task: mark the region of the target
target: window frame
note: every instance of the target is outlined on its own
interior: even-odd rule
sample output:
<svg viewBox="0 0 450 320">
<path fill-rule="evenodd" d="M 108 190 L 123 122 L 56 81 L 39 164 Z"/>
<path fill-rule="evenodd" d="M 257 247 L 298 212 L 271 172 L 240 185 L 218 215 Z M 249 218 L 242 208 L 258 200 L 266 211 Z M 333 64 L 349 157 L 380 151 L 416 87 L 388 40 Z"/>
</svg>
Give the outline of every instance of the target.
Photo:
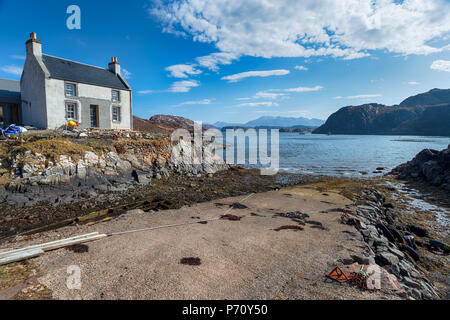
<svg viewBox="0 0 450 320">
<path fill-rule="evenodd" d="M 79 107 L 78 104 L 75 102 L 66 101 L 65 104 L 66 120 L 69 121 L 79 121 L 79 113 L 78 115 L 79 109 L 78 111 Z M 73 106 L 72 105 L 74 106 L 74 110 L 70 112 L 73 113 L 74 117 L 74 118 L 69 117 L 69 106 Z"/>
<path fill-rule="evenodd" d="M 113 105 L 112 107 L 111 114 L 111 118 L 113 123 L 120 123 L 121 121 L 121 106 Z M 117 112 L 118 120 L 115 120 L 114 117 L 114 109 L 118 109 L 118 114 Z"/>
<path fill-rule="evenodd" d="M 64 85 L 64 92 L 66 97 L 77 97 L 77 85 L 75 83 L 65 82 Z M 68 95 L 67 87 L 69 86 L 72 86 L 73 88 L 73 95 Z"/>
<path fill-rule="evenodd" d="M 116 102 L 114 103 L 120 102 L 121 96 L 120 98 L 121 94 L 120 96 L 120 90 L 112 90 L 111 93 L 112 94 L 111 98 L 112 102 Z M 114 93 L 117 93 L 117 100 L 114 99 Z"/>
</svg>

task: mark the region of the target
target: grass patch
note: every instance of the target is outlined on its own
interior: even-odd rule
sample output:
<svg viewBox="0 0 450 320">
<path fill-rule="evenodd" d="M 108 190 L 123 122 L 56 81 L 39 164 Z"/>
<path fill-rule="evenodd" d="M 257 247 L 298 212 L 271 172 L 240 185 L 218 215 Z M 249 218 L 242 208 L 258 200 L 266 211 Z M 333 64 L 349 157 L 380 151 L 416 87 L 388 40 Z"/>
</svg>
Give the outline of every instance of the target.
<svg viewBox="0 0 450 320">
<path fill-rule="evenodd" d="M 31 278 L 36 277 L 40 275 L 40 268 L 35 262 L 31 261 L 23 261 L 25 262 L 10 264 L 11 265 L 0 266 L 0 290 L 3 290 L 14 287 L 23 283 Z M 25 288 L 26 289 L 21 290 L 9 299 L 11 300 L 52 300 L 52 291 L 43 285 L 39 284 L 35 284 Z"/>
<path fill-rule="evenodd" d="M 31 301 L 52 300 L 53 300 L 52 293 L 52 291 L 43 285 L 42 284 L 38 284 L 38 285 L 27 288 L 21 291 L 11 298 L 10 300 Z"/>
<path fill-rule="evenodd" d="M 39 268 L 36 263 L 31 262 L 26 263 L 16 263 L 8 265 L 0 266 L 0 289 L 6 289 L 17 285 L 23 282 L 38 272 Z"/>
<path fill-rule="evenodd" d="M 11 181 L 11 179 L 9 175 L 9 171 L 8 170 L 4 168 L 0 168 L 0 186 L 3 186 L 7 184 Z"/>
<path fill-rule="evenodd" d="M 312 187 L 313 187 L 320 192 L 334 191 L 338 191 L 341 195 L 350 200 L 354 200 L 356 195 L 357 195 L 368 186 L 361 180 L 346 179 L 332 178 L 326 178 L 326 179 L 313 184 Z"/>
<path fill-rule="evenodd" d="M 4 186 L 10 182 L 9 171 L 9 165 L 7 160 L 8 158 L 8 153 L 9 147 L 5 144 L 7 143 L 0 142 L 0 186 Z"/>
<path fill-rule="evenodd" d="M 88 139 L 81 145 L 84 145 L 87 149 L 91 149 L 91 151 L 95 153 L 99 156 L 110 152 L 114 152 L 115 151 L 112 140 L 106 140 L 94 139 L 90 138 L 92 139 Z"/>
<path fill-rule="evenodd" d="M 13 153 L 16 154 L 23 154 L 28 151 L 30 151 L 34 154 L 42 154 L 50 160 L 55 161 L 59 160 L 61 155 L 66 155 L 70 157 L 75 161 L 77 161 L 84 156 L 87 151 L 92 151 L 92 149 L 86 146 L 81 145 L 73 142 L 67 139 L 59 138 L 57 139 L 43 139 L 32 142 L 26 143 L 20 146 L 14 148 Z"/>
<path fill-rule="evenodd" d="M 133 150 L 137 152 L 145 154 L 150 153 L 154 153 L 158 152 L 161 153 L 164 148 L 169 144 L 169 139 L 140 139 L 122 138 L 117 140 L 114 145 L 115 151 L 119 154 L 124 154 L 129 150 Z"/>
<path fill-rule="evenodd" d="M 8 149 L 9 149 L 7 145 L 5 144 L 7 143 L 1 142 L 0 143 L 0 159 L 1 159 L 7 156 Z"/>
</svg>

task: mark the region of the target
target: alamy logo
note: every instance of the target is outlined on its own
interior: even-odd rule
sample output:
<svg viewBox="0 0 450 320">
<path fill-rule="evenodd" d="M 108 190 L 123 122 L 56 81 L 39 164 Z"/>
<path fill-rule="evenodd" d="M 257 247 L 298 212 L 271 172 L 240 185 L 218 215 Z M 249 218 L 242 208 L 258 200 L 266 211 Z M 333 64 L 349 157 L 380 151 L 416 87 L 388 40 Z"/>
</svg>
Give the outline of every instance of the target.
<svg viewBox="0 0 450 320">
<path fill-rule="evenodd" d="M 188 164 L 192 165 L 211 164 L 212 161 L 216 164 L 243 164 L 254 165 L 260 167 L 262 175 L 273 175 L 277 173 L 279 169 L 279 129 L 274 129 L 270 130 L 270 140 L 267 129 L 259 129 L 258 131 L 252 128 L 245 131 L 242 129 L 229 129 L 225 130 L 225 145 L 223 133 L 219 129 L 213 128 L 203 131 L 202 122 L 194 122 L 194 130 L 193 137 L 187 129 L 181 129 L 175 130 L 172 134 L 171 139 L 174 145 L 172 149 L 172 161 L 176 164 Z M 217 151 L 224 151 L 224 158 L 217 157 Z M 270 157 L 268 148 L 270 144 Z"/>
<path fill-rule="evenodd" d="M 370 290 L 380 290 L 382 281 L 381 280 L 382 275 L 382 271 L 380 267 L 377 265 L 369 265 L 366 272 L 367 278 L 367 288 Z"/>
<path fill-rule="evenodd" d="M 81 270 L 79 266 L 76 265 L 72 265 L 67 268 L 67 273 L 68 275 L 66 284 L 68 289 L 71 290 L 81 290 Z"/>
<path fill-rule="evenodd" d="M 75 5 L 70 5 L 67 9 L 66 13 L 71 15 L 67 18 L 66 25 L 69 30 L 73 30 L 75 29 L 80 30 L 81 28 L 81 10 L 79 6 Z"/>
</svg>

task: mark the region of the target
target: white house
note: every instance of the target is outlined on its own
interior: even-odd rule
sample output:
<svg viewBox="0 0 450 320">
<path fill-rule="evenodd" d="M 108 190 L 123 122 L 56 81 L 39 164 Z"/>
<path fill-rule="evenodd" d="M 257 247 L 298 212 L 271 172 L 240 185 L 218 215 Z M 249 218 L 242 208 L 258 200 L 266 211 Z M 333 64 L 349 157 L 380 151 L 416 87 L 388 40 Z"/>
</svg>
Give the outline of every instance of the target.
<svg viewBox="0 0 450 320">
<path fill-rule="evenodd" d="M 117 58 L 112 58 L 108 69 L 88 65 L 48 55 L 42 53 L 42 42 L 36 38 L 36 33 L 32 33 L 26 44 L 26 59 L 22 76 L 20 81 L 21 105 L 20 111 L 18 116 L 22 125 L 28 125 L 40 128 L 53 129 L 62 127 L 70 120 L 79 121 L 81 128 L 121 129 L 132 129 L 132 89 L 121 75 L 120 70 L 120 65 Z"/>
</svg>

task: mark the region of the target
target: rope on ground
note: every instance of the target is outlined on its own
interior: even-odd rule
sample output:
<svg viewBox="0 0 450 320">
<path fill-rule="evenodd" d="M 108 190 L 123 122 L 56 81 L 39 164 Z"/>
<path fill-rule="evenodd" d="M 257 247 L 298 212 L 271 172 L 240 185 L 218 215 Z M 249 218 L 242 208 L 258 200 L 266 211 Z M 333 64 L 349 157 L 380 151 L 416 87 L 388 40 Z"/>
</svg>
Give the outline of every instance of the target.
<svg viewBox="0 0 450 320">
<path fill-rule="evenodd" d="M 159 226 L 140 229 L 131 230 L 120 232 L 112 233 L 108 233 L 107 236 L 109 237 L 118 235 L 122 235 L 141 232 L 149 231 L 154 230 L 166 228 L 170 228 L 183 226 L 196 224 L 200 223 L 197 221 L 195 222 L 189 222 L 177 224 L 165 225 Z M 235 207 L 231 206 L 224 214 L 219 217 L 203 220 L 201 221 L 205 222 L 209 222 L 221 220 L 223 216 L 229 213 Z M 239 202 L 237 203 L 241 204 L 256 194 L 254 193 L 253 193 L 243 199 Z"/>
</svg>

